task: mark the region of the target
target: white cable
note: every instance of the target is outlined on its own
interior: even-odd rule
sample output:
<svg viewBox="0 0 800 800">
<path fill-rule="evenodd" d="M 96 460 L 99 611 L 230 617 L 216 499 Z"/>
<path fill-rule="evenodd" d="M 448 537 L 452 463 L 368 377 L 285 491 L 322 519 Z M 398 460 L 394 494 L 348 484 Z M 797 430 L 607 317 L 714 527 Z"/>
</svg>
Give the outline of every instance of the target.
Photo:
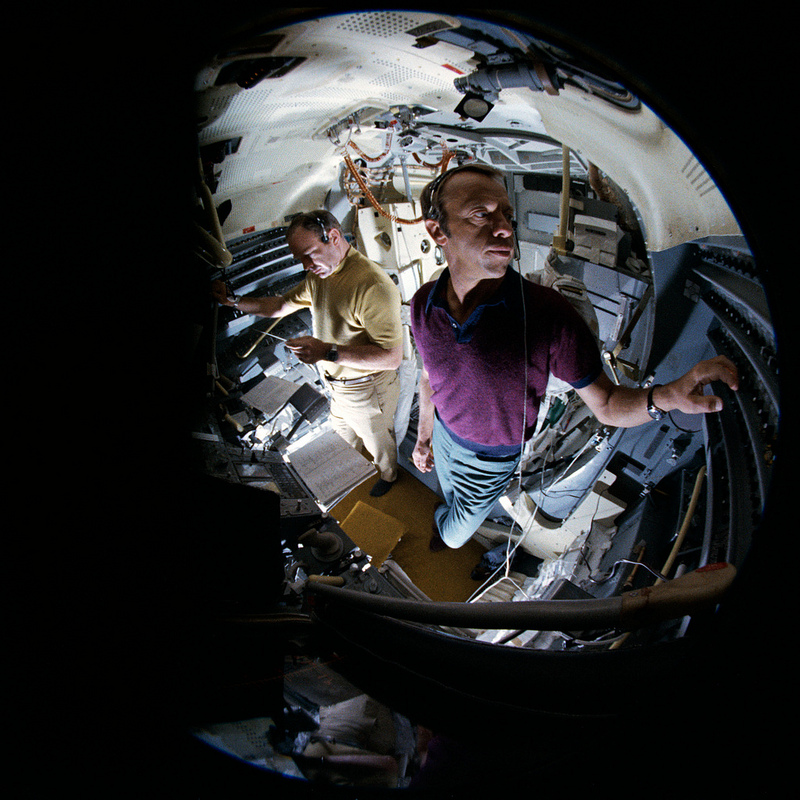
<svg viewBox="0 0 800 800">
<path fill-rule="evenodd" d="M 525 290 L 520 261 L 518 256 L 517 263 L 522 306 L 523 356 L 524 360 L 523 381 L 523 414 L 520 447 L 520 459 L 518 465 L 518 492 L 522 494 L 522 453 L 524 449 L 527 421 L 528 366 L 527 323 L 527 318 L 525 298 Z M 509 579 L 511 561 L 518 546 L 525 537 L 524 532 L 520 526 L 521 535 L 513 549 L 509 551 L 511 540 L 511 535 L 517 522 L 513 519 L 507 544 L 506 553 L 505 578 Z"/>
<path fill-rule="evenodd" d="M 511 537 L 518 521 L 512 518 L 512 523 L 508 536 L 505 561 L 504 574 L 495 582 L 491 582 L 501 567 L 496 568 L 487 580 L 466 602 L 472 602 L 480 598 L 491 588 L 504 580 L 508 580 L 520 591 L 524 591 L 510 576 L 511 561 L 517 549 L 526 535 L 520 526 L 520 537 L 511 550 Z M 527 330 L 527 322 L 524 285 L 519 258 L 517 258 L 522 307 L 523 356 L 524 354 L 523 415 L 520 448 L 520 454 L 523 452 L 527 422 L 528 363 Z M 522 459 L 520 456 L 517 479 L 520 493 L 522 492 Z"/>
<path fill-rule="evenodd" d="M 542 480 L 540 486 L 540 491 L 543 496 L 550 497 L 550 492 L 555 485 L 564 478 L 571 468 L 584 452 L 593 439 L 590 437 L 584 444 L 566 467 L 562 470 L 560 474 L 551 481 L 546 490 L 544 487 L 544 468 L 542 471 Z M 562 493 L 570 493 L 571 490 L 566 490 Z"/>
</svg>

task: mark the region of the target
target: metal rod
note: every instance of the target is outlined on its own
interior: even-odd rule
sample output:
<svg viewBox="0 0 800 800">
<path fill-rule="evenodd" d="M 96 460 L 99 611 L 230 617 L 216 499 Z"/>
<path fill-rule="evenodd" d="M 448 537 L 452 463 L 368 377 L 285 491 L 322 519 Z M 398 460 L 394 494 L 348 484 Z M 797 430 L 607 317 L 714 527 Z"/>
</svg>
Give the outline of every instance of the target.
<svg viewBox="0 0 800 800">
<path fill-rule="evenodd" d="M 568 147 L 562 145 L 562 185 L 560 203 L 560 213 L 558 233 L 553 239 L 553 248 L 561 255 L 565 255 L 567 251 L 566 247 L 568 235 L 569 217 L 570 187 L 570 151 Z"/>
</svg>

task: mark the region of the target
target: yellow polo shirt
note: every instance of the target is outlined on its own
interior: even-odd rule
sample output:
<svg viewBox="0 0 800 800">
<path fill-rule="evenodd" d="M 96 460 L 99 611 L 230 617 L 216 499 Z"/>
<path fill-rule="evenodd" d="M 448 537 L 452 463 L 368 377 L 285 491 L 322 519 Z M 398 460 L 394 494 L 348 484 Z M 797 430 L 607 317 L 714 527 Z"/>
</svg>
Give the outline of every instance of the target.
<svg viewBox="0 0 800 800">
<path fill-rule="evenodd" d="M 303 307 L 311 307 L 314 336 L 323 341 L 341 345 L 356 344 L 374 344 L 388 350 L 403 342 L 400 312 L 401 300 L 399 291 L 387 273 L 380 267 L 351 246 L 345 257 L 334 273 L 322 279 L 309 272 L 299 284 L 284 295 L 283 299 L 297 310 Z M 375 370 L 344 367 L 332 362 L 322 361 L 319 368 L 333 378 L 359 377 Z"/>
</svg>

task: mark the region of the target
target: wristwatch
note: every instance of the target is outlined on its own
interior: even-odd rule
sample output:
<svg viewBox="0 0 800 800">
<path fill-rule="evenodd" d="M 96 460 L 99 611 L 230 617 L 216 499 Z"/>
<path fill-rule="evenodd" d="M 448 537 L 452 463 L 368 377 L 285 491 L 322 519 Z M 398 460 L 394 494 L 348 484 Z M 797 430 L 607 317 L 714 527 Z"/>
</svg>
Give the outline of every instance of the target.
<svg viewBox="0 0 800 800">
<path fill-rule="evenodd" d="M 647 411 L 650 417 L 654 420 L 661 420 L 666 416 L 667 412 L 659 408 L 654 404 L 653 395 L 655 388 L 659 388 L 662 384 L 654 384 L 650 389 L 647 398 Z"/>
<path fill-rule="evenodd" d="M 338 347 L 336 343 L 332 344 L 325 357 L 325 360 L 331 362 L 336 362 L 338 359 Z"/>
</svg>

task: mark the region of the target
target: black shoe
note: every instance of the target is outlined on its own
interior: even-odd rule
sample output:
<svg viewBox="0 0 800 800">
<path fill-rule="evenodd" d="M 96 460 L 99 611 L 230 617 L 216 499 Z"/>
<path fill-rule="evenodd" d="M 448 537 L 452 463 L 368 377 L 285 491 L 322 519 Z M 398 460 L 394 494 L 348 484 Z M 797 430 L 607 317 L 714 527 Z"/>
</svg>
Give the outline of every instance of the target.
<svg viewBox="0 0 800 800">
<path fill-rule="evenodd" d="M 433 534 L 429 543 L 429 548 L 431 552 L 439 552 L 448 548 L 448 545 L 444 542 L 439 533 L 435 517 L 432 522 Z M 443 504 L 439 503 L 436 508 Z"/>
<path fill-rule="evenodd" d="M 435 530 L 430 540 L 429 545 L 429 549 L 433 552 L 439 552 L 448 548 L 447 544 L 443 541 L 438 532 L 438 530 Z"/>
<path fill-rule="evenodd" d="M 491 568 L 488 564 L 481 562 L 471 571 L 471 579 L 477 581 L 484 581 L 493 575 L 500 567 Z"/>
<path fill-rule="evenodd" d="M 387 481 L 381 478 L 375 484 L 369 492 L 370 496 L 375 497 L 380 497 L 387 493 L 392 487 L 394 482 Z"/>
</svg>

